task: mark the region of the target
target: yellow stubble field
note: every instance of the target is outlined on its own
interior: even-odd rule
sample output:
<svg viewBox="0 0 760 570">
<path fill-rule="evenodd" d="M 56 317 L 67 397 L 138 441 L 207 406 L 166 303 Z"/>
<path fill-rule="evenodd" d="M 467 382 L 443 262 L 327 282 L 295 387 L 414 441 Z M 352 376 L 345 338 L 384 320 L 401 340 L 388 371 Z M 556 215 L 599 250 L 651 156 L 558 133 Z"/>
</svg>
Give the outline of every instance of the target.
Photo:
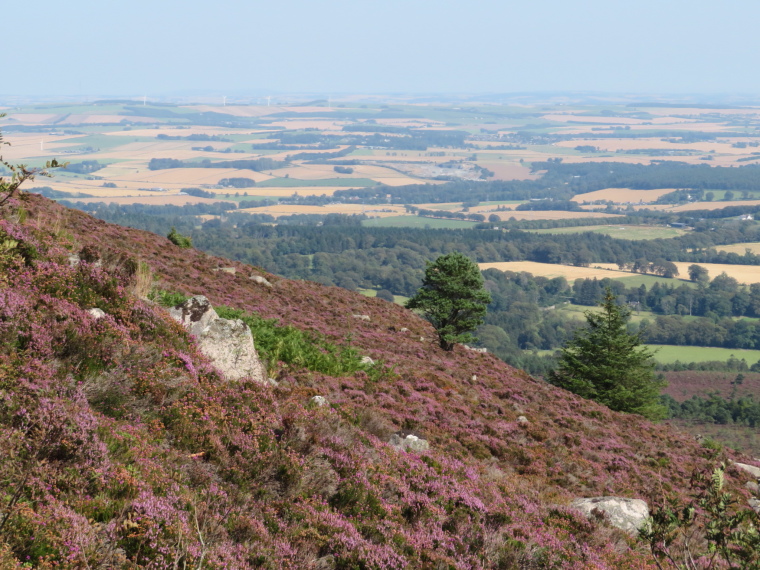
<svg viewBox="0 0 760 570">
<path fill-rule="evenodd" d="M 332 205 L 320 206 L 279 205 L 257 208 L 242 209 L 238 212 L 267 214 L 277 217 L 296 214 L 327 214 L 334 213 L 351 215 L 354 214 L 365 214 L 371 217 L 383 217 L 396 216 L 407 213 L 403 206 L 395 205 L 372 205 L 350 204 L 330 204 Z"/>
<path fill-rule="evenodd" d="M 602 269 L 591 267 L 579 267 L 555 264 L 551 264 L 528 261 L 514 261 L 510 262 L 480 263 L 478 265 L 481 271 L 488 269 L 496 269 L 501 271 L 526 272 L 539 276 L 550 278 L 559 277 L 564 277 L 571 282 L 577 278 L 600 279 L 607 277 L 611 278 L 630 275 L 624 272 L 617 271 L 616 265 L 614 270 Z"/>
<path fill-rule="evenodd" d="M 600 190 L 576 195 L 571 200 L 579 203 L 603 200 L 618 203 L 627 203 L 650 202 L 657 200 L 661 196 L 677 190 L 673 188 L 668 188 L 649 190 L 639 190 L 624 188 L 608 188 Z"/>
<path fill-rule="evenodd" d="M 741 284 L 747 284 L 760 283 L 760 266 L 723 264 L 703 263 L 696 264 L 708 270 L 711 279 L 725 272 L 728 275 L 734 278 Z M 694 263 L 688 262 L 672 262 L 677 266 L 679 273 L 679 278 L 684 279 L 688 279 L 688 267 Z M 612 263 L 600 263 L 595 265 L 612 270 L 618 270 L 617 265 Z M 617 271 L 626 275 L 633 275 L 629 273 Z"/>
</svg>

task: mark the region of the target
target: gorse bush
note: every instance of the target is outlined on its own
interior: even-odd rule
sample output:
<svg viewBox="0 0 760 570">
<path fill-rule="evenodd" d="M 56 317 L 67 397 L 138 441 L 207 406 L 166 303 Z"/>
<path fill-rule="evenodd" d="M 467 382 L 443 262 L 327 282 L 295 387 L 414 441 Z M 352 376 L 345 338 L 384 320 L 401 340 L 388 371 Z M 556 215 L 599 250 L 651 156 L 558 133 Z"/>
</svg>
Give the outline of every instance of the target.
<svg viewBox="0 0 760 570">
<path fill-rule="evenodd" d="M 167 238 L 174 244 L 183 249 L 192 247 L 192 241 L 190 237 L 182 235 L 177 231 L 175 227 L 172 227 L 170 231 L 167 235 Z"/>
</svg>

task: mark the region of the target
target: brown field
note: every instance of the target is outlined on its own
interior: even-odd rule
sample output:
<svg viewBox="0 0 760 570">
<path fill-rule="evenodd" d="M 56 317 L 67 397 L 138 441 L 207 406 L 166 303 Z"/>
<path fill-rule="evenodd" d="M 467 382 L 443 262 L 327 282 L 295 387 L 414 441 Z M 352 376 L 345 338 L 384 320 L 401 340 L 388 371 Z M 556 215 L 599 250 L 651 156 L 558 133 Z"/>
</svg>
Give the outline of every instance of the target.
<svg viewBox="0 0 760 570">
<path fill-rule="evenodd" d="M 292 178 L 300 180 L 322 180 L 336 178 L 368 178 L 390 186 L 396 186 L 425 183 L 423 179 L 411 177 L 395 170 L 380 165 L 362 165 L 352 166 L 354 172 L 350 174 L 342 174 L 335 172 L 334 165 L 320 165 L 298 164 L 290 167 L 271 171 L 274 176 L 283 177 L 287 174 Z"/>
<path fill-rule="evenodd" d="M 708 270 L 711 279 L 719 275 L 724 272 L 728 275 L 736 279 L 739 283 L 746 284 L 760 283 L 760 266 L 721 264 L 699 263 L 697 264 Z M 688 267 L 693 264 L 690 262 L 674 262 L 678 269 L 680 279 L 688 279 Z M 594 265 L 607 269 L 617 270 L 618 266 L 613 263 L 598 263 Z"/>
<path fill-rule="evenodd" d="M 722 142 L 710 141 L 690 143 L 673 143 L 661 140 L 660 138 L 620 139 L 614 138 L 612 139 L 584 139 L 582 144 L 598 147 L 600 151 L 609 152 L 644 149 L 692 150 L 707 153 L 713 150 L 718 154 L 749 155 L 752 148 L 735 148 L 730 145 L 739 139 L 728 139 L 730 142 Z M 555 144 L 560 147 L 571 148 L 580 145 L 579 141 L 562 141 Z"/>
<path fill-rule="evenodd" d="M 401 215 L 405 213 L 403 206 L 393 205 L 372 205 L 350 204 L 331 204 L 333 205 L 321 206 L 279 205 L 258 208 L 240 209 L 239 212 L 268 214 L 277 217 L 296 214 L 324 214 L 337 213 L 350 215 L 353 214 L 365 214 L 371 217 L 384 217 Z"/>
<path fill-rule="evenodd" d="M 576 195 L 571 199 L 579 203 L 598 201 L 598 200 L 611 201 L 617 203 L 629 203 L 650 202 L 654 201 L 661 196 L 676 190 L 671 188 L 648 190 L 639 190 L 624 188 L 608 188 L 600 190 Z"/>
<path fill-rule="evenodd" d="M 492 212 L 499 216 L 502 221 L 506 221 L 513 218 L 517 220 L 551 220 L 564 219 L 587 218 L 612 218 L 621 217 L 620 215 L 594 212 L 589 212 L 583 211 L 579 212 L 563 211 L 512 211 Z"/>
</svg>

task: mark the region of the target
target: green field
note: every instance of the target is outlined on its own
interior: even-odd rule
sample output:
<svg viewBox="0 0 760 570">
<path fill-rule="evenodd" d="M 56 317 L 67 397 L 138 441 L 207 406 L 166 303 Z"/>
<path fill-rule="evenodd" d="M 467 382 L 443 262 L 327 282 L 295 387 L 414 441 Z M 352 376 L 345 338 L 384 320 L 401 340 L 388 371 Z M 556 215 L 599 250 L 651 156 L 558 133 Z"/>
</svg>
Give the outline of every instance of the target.
<svg viewBox="0 0 760 570">
<path fill-rule="evenodd" d="M 669 364 L 680 360 L 682 363 L 712 361 L 726 361 L 732 356 L 739 359 L 744 359 L 749 366 L 760 361 L 760 350 L 734 349 L 710 347 L 692 346 L 654 345 L 646 345 L 650 348 L 657 351 L 654 359 L 663 364 Z"/>
<path fill-rule="evenodd" d="M 629 226 L 607 225 L 595 225 L 591 226 L 586 226 L 555 228 L 532 230 L 527 230 L 534 233 L 549 234 L 569 234 L 589 232 L 603 234 L 620 239 L 639 240 L 663 238 L 664 239 L 677 237 L 685 234 L 687 230 L 658 226 Z"/>
<path fill-rule="evenodd" d="M 367 297 L 375 297 L 377 292 L 376 290 L 372 289 L 356 289 L 360 294 Z M 403 306 L 409 298 L 409 297 L 398 295 L 394 295 L 394 303 L 398 304 Z"/>
<path fill-rule="evenodd" d="M 668 278 L 650 275 L 638 275 L 634 274 L 629 277 L 614 277 L 615 280 L 621 282 L 627 287 L 640 287 L 643 283 L 648 289 L 656 283 L 660 283 L 660 285 L 671 285 L 677 287 L 683 285 L 691 287 L 696 287 L 695 283 L 684 279 L 674 278 Z"/>
<path fill-rule="evenodd" d="M 477 224 L 477 222 L 458 220 L 431 218 L 408 215 L 402 215 L 400 216 L 393 216 L 363 220 L 362 225 L 369 227 L 399 227 L 420 228 L 443 229 L 466 229 L 471 228 Z"/>
</svg>

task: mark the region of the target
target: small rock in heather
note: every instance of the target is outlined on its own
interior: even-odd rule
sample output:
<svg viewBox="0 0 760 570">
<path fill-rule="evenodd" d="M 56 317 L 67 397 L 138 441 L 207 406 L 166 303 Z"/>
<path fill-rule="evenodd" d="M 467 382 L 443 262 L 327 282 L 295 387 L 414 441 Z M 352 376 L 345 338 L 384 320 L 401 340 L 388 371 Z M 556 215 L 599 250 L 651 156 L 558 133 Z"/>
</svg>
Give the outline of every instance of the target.
<svg viewBox="0 0 760 570">
<path fill-rule="evenodd" d="M 75 254 L 73 254 L 68 257 L 68 261 L 70 266 L 73 267 L 79 264 L 80 263 L 80 259 L 79 255 Z"/>
<path fill-rule="evenodd" d="M 234 275 L 236 274 L 236 268 L 234 267 L 221 267 L 223 268 L 217 268 L 212 270 L 215 272 L 219 272 L 219 271 L 227 273 Z"/>
<path fill-rule="evenodd" d="M 373 359 L 368 356 L 363 356 L 361 360 L 361 364 L 366 365 L 374 365 L 375 363 Z"/>
<path fill-rule="evenodd" d="M 360 320 L 366 321 L 370 321 L 370 319 L 369 315 L 361 314 L 355 314 L 354 313 L 353 318 Z"/>
<path fill-rule="evenodd" d="M 403 438 L 402 438 L 397 434 L 393 434 L 388 443 L 396 449 L 411 452 L 420 452 L 429 450 L 429 442 L 426 440 L 410 434 Z"/>
<path fill-rule="evenodd" d="M 272 386 L 275 387 L 279 386 L 279 382 L 276 380 L 272 378 L 268 378 L 267 382 Z"/>
<path fill-rule="evenodd" d="M 463 346 L 466 350 L 481 353 L 486 353 L 488 352 L 487 348 L 483 348 L 471 347 L 465 344 Z"/>
<path fill-rule="evenodd" d="M 760 495 L 760 486 L 757 482 L 753 481 L 749 481 L 745 484 L 745 488 L 746 488 L 751 492 L 756 495 Z"/>
<path fill-rule="evenodd" d="M 476 380 L 477 382 L 477 375 L 473 374 L 471 377 L 471 381 L 475 382 Z"/>
<path fill-rule="evenodd" d="M 272 283 L 271 283 L 265 278 L 261 276 L 257 275 L 253 275 L 249 278 L 255 282 L 266 287 L 271 288 L 273 287 Z"/>
<path fill-rule="evenodd" d="M 517 418 L 517 422 L 520 424 L 528 424 L 529 422 L 529 421 L 526 416 L 525 416 L 522 415 Z"/>
<path fill-rule="evenodd" d="M 640 528 L 644 526 L 649 516 L 648 504 L 642 500 L 608 496 L 604 497 L 586 498 L 576 499 L 571 506 L 581 512 L 589 518 L 596 517 L 604 518 L 612 525 L 631 534 L 636 534 Z"/>
<path fill-rule="evenodd" d="M 760 514 L 760 500 L 759 500 L 755 498 L 750 498 L 748 502 L 749 506 L 757 513 Z"/>
<path fill-rule="evenodd" d="M 400 332 L 405 333 L 405 332 L 409 332 L 409 329 L 405 327 L 402 327 L 400 330 Z"/>
<path fill-rule="evenodd" d="M 88 312 L 95 320 L 98 320 L 106 316 L 106 313 L 102 310 L 98 308 L 92 308 L 88 310 Z"/>
<path fill-rule="evenodd" d="M 313 396 L 310 400 L 311 403 L 319 407 L 328 406 L 329 402 L 325 397 L 318 395 L 317 396 Z"/>
<path fill-rule="evenodd" d="M 329 554 L 320 558 L 315 561 L 313 566 L 314 570 L 335 570 L 336 566 L 335 556 Z"/>
<path fill-rule="evenodd" d="M 760 480 L 760 468 L 746 464 L 737 462 L 733 464 L 738 468 L 748 473 L 754 477 Z"/>
</svg>

